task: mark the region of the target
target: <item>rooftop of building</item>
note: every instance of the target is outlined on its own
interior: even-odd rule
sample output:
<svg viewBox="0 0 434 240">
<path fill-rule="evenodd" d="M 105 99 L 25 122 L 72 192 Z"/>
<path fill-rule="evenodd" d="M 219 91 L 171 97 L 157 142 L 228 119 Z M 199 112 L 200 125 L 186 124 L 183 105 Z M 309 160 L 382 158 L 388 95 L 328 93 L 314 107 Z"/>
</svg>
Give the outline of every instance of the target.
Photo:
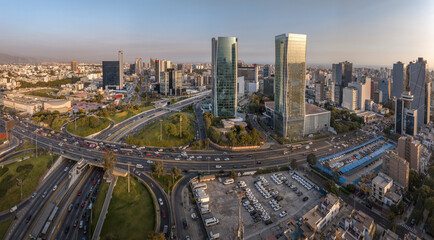
<svg viewBox="0 0 434 240">
<path fill-rule="evenodd" d="M 381 173 L 375 177 L 375 178 L 371 181 L 375 184 L 383 188 L 384 188 L 393 181 L 390 177 L 384 174 L 381 174 Z"/>
<path fill-rule="evenodd" d="M 306 115 L 311 115 L 324 113 L 328 113 L 329 111 L 325 109 L 309 103 L 305 103 L 305 111 Z M 270 109 L 274 110 L 275 105 L 274 101 L 268 101 L 264 103 L 266 108 L 270 108 Z"/>
<path fill-rule="evenodd" d="M 398 240 L 399 238 L 399 236 L 395 233 L 389 229 L 387 229 L 384 234 L 382 239 L 385 240 Z"/>
</svg>

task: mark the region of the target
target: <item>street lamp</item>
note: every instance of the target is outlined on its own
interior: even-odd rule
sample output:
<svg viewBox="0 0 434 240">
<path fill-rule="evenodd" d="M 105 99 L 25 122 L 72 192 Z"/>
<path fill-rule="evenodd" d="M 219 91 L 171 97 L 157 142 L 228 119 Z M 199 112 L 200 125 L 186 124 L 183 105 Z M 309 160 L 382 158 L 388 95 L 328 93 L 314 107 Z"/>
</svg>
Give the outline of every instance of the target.
<svg viewBox="0 0 434 240">
<path fill-rule="evenodd" d="M 18 185 L 20 185 L 21 199 L 22 201 L 23 195 L 22 191 L 23 179 L 16 178 L 16 179 L 18 183 Z"/>
</svg>

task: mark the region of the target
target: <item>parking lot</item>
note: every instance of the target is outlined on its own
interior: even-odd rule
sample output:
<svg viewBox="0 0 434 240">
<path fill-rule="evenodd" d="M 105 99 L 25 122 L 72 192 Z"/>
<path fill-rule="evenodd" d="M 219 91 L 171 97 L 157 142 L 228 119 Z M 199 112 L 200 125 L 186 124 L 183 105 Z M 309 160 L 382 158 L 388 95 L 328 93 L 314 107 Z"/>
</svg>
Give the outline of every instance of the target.
<svg viewBox="0 0 434 240">
<path fill-rule="evenodd" d="M 245 239 L 264 239 L 269 235 L 277 235 L 285 230 L 289 218 L 293 217 L 297 219 L 317 204 L 322 195 L 299 176 L 286 171 L 270 174 L 239 177 L 234 183 L 225 185 L 217 180 L 207 183 L 207 191 L 210 201 L 209 206 L 211 213 L 204 214 L 204 218 L 214 217 L 218 219 L 219 223 L 215 225 L 207 227 L 208 232 L 220 233 L 220 239 L 233 239 L 238 227 L 238 211 L 239 203 L 238 198 L 242 200 L 241 207 L 241 214 L 244 227 L 244 235 Z"/>
</svg>

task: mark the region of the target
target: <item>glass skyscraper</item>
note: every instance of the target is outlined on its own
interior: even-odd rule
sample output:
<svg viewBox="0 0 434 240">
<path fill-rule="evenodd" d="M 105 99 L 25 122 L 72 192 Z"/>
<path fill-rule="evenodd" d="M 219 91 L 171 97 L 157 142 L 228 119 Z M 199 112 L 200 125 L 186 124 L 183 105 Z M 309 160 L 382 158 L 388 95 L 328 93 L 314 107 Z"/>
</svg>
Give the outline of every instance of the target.
<svg viewBox="0 0 434 240">
<path fill-rule="evenodd" d="M 236 37 L 218 37 L 218 39 L 214 38 L 212 40 L 212 63 L 213 85 L 212 95 L 213 97 L 213 112 L 216 117 L 226 116 L 235 116 L 237 103 L 237 59 L 238 41 Z"/>
<path fill-rule="evenodd" d="M 305 95 L 306 47 L 307 36 L 303 34 L 289 34 L 276 35 L 275 40 L 275 105 L 274 128 L 282 137 L 293 139 L 297 139 L 303 137 L 305 112 Z"/>
</svg>

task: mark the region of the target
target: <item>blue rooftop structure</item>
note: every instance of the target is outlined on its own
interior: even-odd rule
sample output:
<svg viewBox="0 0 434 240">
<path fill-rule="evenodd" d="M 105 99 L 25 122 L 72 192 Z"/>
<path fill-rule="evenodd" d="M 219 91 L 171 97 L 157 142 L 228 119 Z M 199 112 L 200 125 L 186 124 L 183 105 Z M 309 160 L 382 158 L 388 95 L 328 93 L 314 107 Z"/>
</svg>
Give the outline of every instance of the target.
<svg viewBox="0 0 434 240">
<path fill-rule="evenodd" d="M 379 136 L 369 141 L 355 147 L 333 155 L 319 159 L 318 161 L 323 161 L 334 158 L 335 157 L 343 155 L 356 150 L 370 144 L 383 138 L 383 136 Z"/>
</svg>

